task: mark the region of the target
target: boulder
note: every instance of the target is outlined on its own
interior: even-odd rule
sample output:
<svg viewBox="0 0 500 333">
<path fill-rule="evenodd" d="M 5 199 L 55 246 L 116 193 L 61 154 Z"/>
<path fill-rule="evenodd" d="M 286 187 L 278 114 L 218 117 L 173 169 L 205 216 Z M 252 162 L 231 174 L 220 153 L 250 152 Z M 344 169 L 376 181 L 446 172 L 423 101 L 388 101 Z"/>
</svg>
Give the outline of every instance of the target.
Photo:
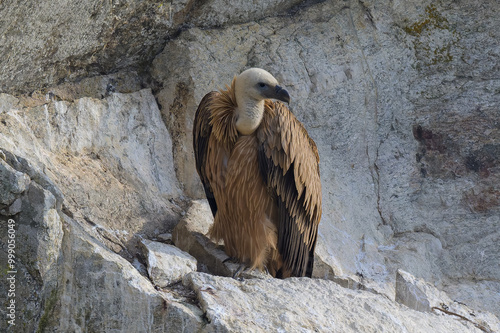
<svg viewBox="0 0 500 333">
<path fill-rule="evenodd" d="M 148 274 L 154 285 L 163 288 L 180 281 L 183 276 L 197 269 L 197 263 L 196 259 L 187 253 L 174 246 L 158 242 L 147 240 L 142 240 L 141 242 L 146 260 Z"/>
<path fill-rule="evenodd" d="M 195 200 L 191 205 L 187 212 L 174 229 L 172 233 L 172 240 L 175 245 L 184 251 L 188 252 L 197 259 L 200 266 L 200 270 L 206 272 L 222 276 L 232 276 L 238 270 L 239 265 L 230 261 L 228 255 L 224 252 L 222 248 L 210 240 L 207 235 L 210 226 L 213 222 L 212 212 L 206 200 Z"/>
</svg>

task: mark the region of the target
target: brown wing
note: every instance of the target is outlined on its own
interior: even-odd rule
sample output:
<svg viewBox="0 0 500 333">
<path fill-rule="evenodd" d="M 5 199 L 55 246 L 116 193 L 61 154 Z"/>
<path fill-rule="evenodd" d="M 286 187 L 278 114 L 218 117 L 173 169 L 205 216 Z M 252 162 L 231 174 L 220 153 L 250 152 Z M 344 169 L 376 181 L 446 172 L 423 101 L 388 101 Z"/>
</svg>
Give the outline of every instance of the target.
<svg viewBox="0 0 500 333">
<path fill-rule="evenodd" d="M 314 250 L 316 242 L 318 226 L 321 216 L 321 188 L 319 168 L 319 157 L 316 145 L 303 126 L 288 109 L 284 104 L 278 102 L 273 104 L 266 104 L 275 111 L 270 112 L 259 132 L 258 136 L 260 141 L 259 154 L 259 168 L 271 194 L 275 197 L 279 210 L 278 241 L 278 250 L 282 257 L 284 268 L 282 274 L 296 276 L 306 276 L 311 277 L 314 260 Z"/>
<path fill-rule="evenodd" d="M 202 182 L 206 195 L 208 201 L 214 217 L 215 217 L 217 211 L 217 207 L 214 195 L 209 183 L 205 170 L 204 165 L 206 165 L 206 158 L 209 139 L 212 132 L 212 127 L 210 124 L 210 110 L 209 106 L 212 101 L 219 93 L 214 91 L 206 94 L 200 103 L 196 112 L 193 127 L 193 145 L 196 164 L 196 168 Z"/>
</svg>

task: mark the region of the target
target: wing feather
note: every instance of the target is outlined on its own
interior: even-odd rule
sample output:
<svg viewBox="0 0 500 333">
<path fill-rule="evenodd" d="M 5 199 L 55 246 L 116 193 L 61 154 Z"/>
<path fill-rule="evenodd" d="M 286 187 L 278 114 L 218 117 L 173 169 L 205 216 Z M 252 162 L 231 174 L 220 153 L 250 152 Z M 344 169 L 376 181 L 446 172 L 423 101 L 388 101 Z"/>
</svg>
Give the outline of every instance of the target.
<svg viewBox="0 0 500 333">
<path fill-rule="evenodd" d="M 316 145 L 303 126 L 288 109 L 284 104 L 277 102 L 273 104 L 267 103 L 268 111 L 263 128 L 258 134 L 260 143 L 258 156 L 260 171 L 268 187 L 269 192 L 275 197 L 279 208 L 278 243 L 278 250 L 283 258 L 284 268 L 294 276 L 311 276 L 318 226 L 321 216 L 321 187 L 319 169 L 319 157 Z"/>
<path fill-rule="evenodd" d="M 219 92 L 211 92 L 206 94 L 200 103 L 196 112 L 193 127 L 193 145 L 195 156 L 196 168 L 202 182 L 207 199 L 214 217 L 215 217 L 217 210 L 217 206 L 214 195 L 209 183 L 205 170 L 204 165 L 206 165 L 206 159 L 209 141 L 212 131 L 212 127 L 210 123 L 211 110 L 210 105 L 214 97 L 218 96 Z"/>
</svg>

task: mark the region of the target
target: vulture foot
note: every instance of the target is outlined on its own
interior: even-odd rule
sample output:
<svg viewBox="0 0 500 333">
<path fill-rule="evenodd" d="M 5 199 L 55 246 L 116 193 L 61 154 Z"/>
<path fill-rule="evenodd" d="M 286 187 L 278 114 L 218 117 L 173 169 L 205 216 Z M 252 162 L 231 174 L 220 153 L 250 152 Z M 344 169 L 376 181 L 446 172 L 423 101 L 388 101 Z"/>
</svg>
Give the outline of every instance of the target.
<svg viewBox="0 0 500 333">
<path fill-rule="evenodd" d="M 234 273 L 232 277 L 237 280 L 239 281 L 243 281 L 244 280 L 242 276 L 241 275 L 246 268 L 248 268 L 245 264 L 241 264 L 238 268 Z"/>
</svg>

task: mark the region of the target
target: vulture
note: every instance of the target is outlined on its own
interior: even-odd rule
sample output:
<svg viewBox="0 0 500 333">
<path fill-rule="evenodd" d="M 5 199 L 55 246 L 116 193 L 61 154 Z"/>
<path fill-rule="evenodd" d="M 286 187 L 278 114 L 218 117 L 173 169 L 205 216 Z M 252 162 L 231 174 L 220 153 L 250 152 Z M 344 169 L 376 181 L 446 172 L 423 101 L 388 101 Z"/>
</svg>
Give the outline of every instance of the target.
<svg viewBox="0 0 500 333">
<path fill-rule="evenodd" d="M 247 268 L 265 270 L 275 278 L 311 276 L 318 228 L 321 216 L 321 189 L 318 151 L 315 143 L 309 136 L 305 128 L 283 102 L 290 103 L 290 95 L 269 72 L 258 68 L 250 68 L 235 77 L 225 90 L 209 92 L 201 101 L 195 115 L 193 130 L 193 143 L 197 170 L 215 220 L 209 230 L 209 237 L 217 242 L 223 241 L 225 253 Z"/>
</svg>

